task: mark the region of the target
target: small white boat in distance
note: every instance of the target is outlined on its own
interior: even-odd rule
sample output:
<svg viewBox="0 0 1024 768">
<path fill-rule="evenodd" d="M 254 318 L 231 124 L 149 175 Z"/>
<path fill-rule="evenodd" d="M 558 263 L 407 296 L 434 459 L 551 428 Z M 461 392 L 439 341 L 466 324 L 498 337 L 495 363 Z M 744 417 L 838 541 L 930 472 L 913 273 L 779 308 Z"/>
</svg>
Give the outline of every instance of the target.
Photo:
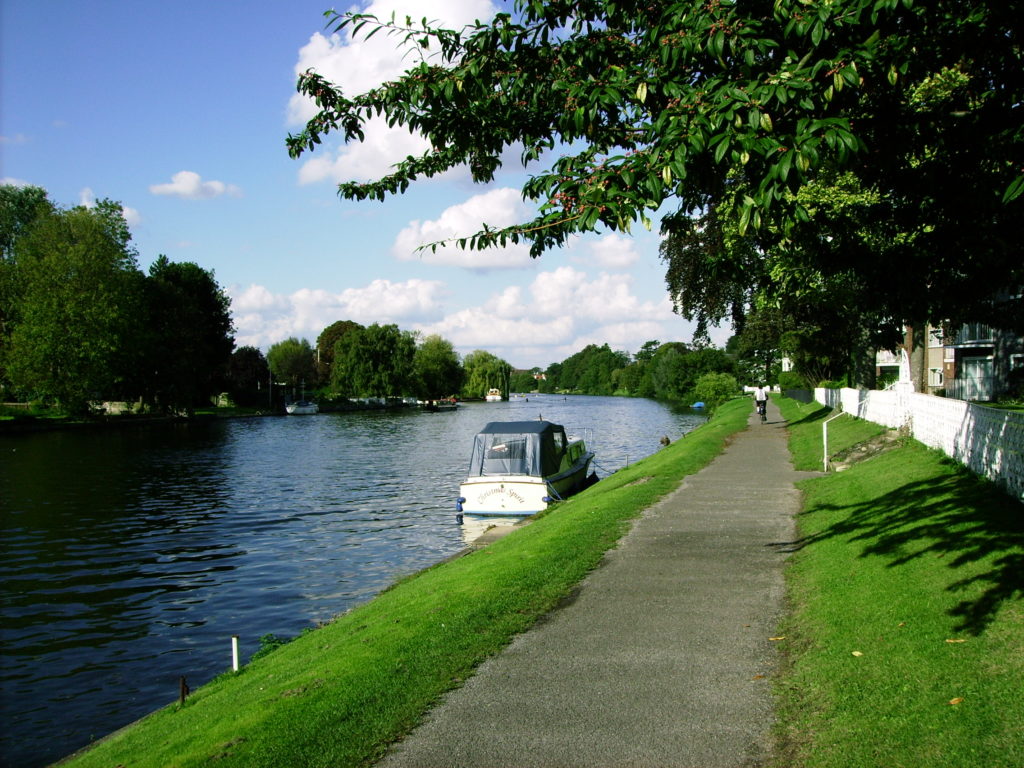
<svg viewBox="0 0 1024 768">
<path fill-rule="evenodd" d="M 309 415 L 318 413 L 318 405 L 314 402 L 303 400 L 285 404 L 286 412 L 291 415 Z"/>
<path fill-rule="evenodd" d="M 485 397 L 486 402 L 500 402 L 502 399 L 502 395 L 500 389 L 494 388 L 490 388 Z"/>
<path fill-rule="evenodd" d="M 587 475 L 594 454 L 587 449 L 582 439 L 567 437 L 563 427 L 546 420 L 512 422 L 490 422 L 474 438 L 469 475 L 461 485 L 457 508 L 458 514 L 479 515 L 522 516 L 531 515 L 546 508 L 549 502 L 559 500 L 585 487 L 591 482 Z"/>
</svg>

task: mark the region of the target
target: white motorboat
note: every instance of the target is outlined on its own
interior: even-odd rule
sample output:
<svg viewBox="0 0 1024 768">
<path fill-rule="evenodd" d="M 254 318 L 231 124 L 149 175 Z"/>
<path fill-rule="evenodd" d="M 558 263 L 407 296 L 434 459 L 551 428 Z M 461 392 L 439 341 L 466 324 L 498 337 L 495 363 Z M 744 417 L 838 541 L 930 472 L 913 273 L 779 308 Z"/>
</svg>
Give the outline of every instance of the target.
<svg viewBox="0 0 1024 768">
<path fill-rule="evenodd" d="M 490 422 L 474 439 L 468 478 L 461 484 L 457 508 L 458 514 L 513 516 L 531 515 L 546 508 L 549 502 L 560 500 L 588 485 L 594 479 L 587 476 L 594 454 L 587 450 L 584 439 L 568 437 L 561 425 L 540 420 L 513 422 Z"/>
<path fill-rule="evenodd" d="M 287 413 L 291 415 L 308 415 L 317 414 L 319 410 L 317 403 L 305 400 L 301 400 L 286 404 L 285 408 Z"/>
<path fill-rule="evenodd" d="M 500 402 L 502 399 L 502 394 L 500 389 L 494 388 L 490 388 L 485 397 L 485 401 L 490 402 Z"/>
</svg>

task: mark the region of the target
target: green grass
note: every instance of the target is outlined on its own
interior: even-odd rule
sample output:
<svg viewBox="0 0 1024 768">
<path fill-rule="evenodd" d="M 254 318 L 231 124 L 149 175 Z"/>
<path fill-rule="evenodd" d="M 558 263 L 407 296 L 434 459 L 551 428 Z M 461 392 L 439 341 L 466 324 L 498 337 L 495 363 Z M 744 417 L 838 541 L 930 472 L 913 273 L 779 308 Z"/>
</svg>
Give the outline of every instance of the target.
<svg viewBox="0 0 1024 768">
<path fill-rule="evenodd" d="M 444 692 L 460 684 L 476 666 L 558 604 L 617 541 L 637 515 L 719 454 L 729 436 L 745 427 L 750 403 L 744 399 L 722 406 L 711 421 L 647 459 L 619 471 L 517 531 L 472 554 L 439 565 L 407 579 L 322 628 L 302 636 L 233 674 L 226 674 L 195 692 L 181 708 L 172 704 L 72 759 L 71 766 L 200 766 L 215 761 L 218 766 L 357 766 L 370 764 L 383 754 L 388 744 L 409 731 Z"/>
<path fill-rule="evenodd" d="M 778 683 L 778 766 L 945 766 L 1024 766 L 1024 652 L 1024 508 L 993 485 L 972 475 L 938 453 L 908 439 L 903 445 L 842 472 L 802 483 L 804 510 L 798 519 L 799 540 L 786 572 L 791 613 L 780 633 L 788 664 Z M 794 424 L 793 443 L 813 443 L 815 421 L 820 451 L 820 416 L 815 408 L 782 401 Z"/>
<path fill-rule="evenodd" d="M 822 424 L 834 414 L 833 410 L 816 402 L 806 404 L 787 398 L 776 398 L 775 402 L 789 423 L 790 439 L 789 445 L 794 466 L 798 470 L 821 470 L 823 462 Z M 884 426 L 843 414 L 828 424 L 829 453 L 831 458 L 886 431 Z"/>
</svg>

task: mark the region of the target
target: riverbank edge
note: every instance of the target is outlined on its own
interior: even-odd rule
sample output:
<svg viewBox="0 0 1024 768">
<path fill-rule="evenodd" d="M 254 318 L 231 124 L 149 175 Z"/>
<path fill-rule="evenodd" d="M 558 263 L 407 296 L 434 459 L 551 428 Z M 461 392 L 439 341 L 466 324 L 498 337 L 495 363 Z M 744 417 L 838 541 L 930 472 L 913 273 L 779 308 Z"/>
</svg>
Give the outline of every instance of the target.
<svg viewBox="0 0 1024 768">
<path fill-rule="evenodd" d="M 745 429 L 751 403 L 745 397 L 723 405 L 711 420 L 661 451 L 617 472 L 586 491 L 533 518 L 531 523 L 483 547 L 468 547 L 447 560 L 403 578 L 367 602 L 234 673 L 227 672 L 192 693 L 185 705 L 171 704 L 58 761 L 60 766 L 117 765 L 201 765 L 216 757 L 222 765 L 370 765 L 383 754 L 388 745 L 410 731 L 442 694 L 459 685 L 481 663 L 567 598 L 629 528 L 635 518 L 722 452 L 733 434 Z"/>
</svg>

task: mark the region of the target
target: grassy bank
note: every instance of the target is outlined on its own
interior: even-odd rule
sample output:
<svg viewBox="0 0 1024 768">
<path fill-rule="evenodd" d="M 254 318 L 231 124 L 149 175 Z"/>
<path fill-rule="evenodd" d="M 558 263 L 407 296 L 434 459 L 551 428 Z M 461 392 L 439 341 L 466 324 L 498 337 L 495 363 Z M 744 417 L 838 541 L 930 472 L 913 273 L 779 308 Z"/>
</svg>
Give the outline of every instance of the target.
<svg viewBox="0 0 1024 768">
<path fill-rule="evenodd" d="M 482 660 L 495 653 L 562 600 L 627 529 L 630 520 L 716 456 L 729 436 L 744 427 L 751 408 L 748 399 L 724 405 L 713 420 L 647 459 L 618 472 L 517 531 L 483 549 L 417 574 L 326 626 L 302 636 L 233 674 L 229 673 L 196 691 L 182 707 L 171 705 L 72 759 L 70 766 L 200 766 L 214 760 L 221 766 L 364 766 L 381 756 L 389 743 L 409 731 L 443 692 L 461 683 Z"/>
<path fill-rule="evenodd" d="M 789 664 L 780 682 L 778 766 L 1024 766 L 1024 647 L 1024 507 L 998 489 L 914 441 L 906 440 L 898 447 L 834 475 L 801 483 L 806 502 L 799 520 L 799 548 L 792 557 L 787 575 L 791 614 L 781 633 Z M 791 445 L 799 469 L 820 469 L 822 407 L 785 400 L 779 402 L 791 425 Z M 830 424 L 830 443 L 855 441 L 874 427 L 844 416 Z"/>
</svg>

